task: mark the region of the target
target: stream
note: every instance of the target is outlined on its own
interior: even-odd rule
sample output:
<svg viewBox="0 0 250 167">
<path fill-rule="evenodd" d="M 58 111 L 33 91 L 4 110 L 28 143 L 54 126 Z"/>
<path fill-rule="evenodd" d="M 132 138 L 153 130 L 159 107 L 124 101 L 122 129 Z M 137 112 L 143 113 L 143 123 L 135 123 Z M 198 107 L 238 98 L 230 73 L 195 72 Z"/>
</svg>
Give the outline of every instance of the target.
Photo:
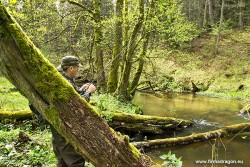
<svg viewBox="0 0 250 167">
<path fill-rule="evenodd" d="M 240 101 L 207 97 L 200 95 L 188 93 L 172 93 L 164 94 L 161 98 L 154 96 L 156 95 L 141 92 L 137 92 L 132 102 L 142 107 L 143 114 L 167 117 L 173 117 L 191 120 L 197 123 L 193 125 L 193 126 L 181 131 L 167 134 L 164 136 L 155 136 L 147 137 L 148 140 L 160 137 L 162 138 L 167 137 L 183 136 L 217 129 L 221 127 L 234 124 L 250 122 L 250 120 L 242 117 L 237 116 L 236 112 L 242 109 L 244 102 Z M 183 167 L 226 167 L 250 167 L 250 159 L 249 155 L 250 151 L 250 133 L 243 133 L 238 135 L 232 136 L 226 138 L 213 140 L 191 144 L 189 145 L 163 148 L 151 150 L 147 150 L 145 153 L 151 157 L 156 162 L 162 164 L 163 160 L 159 156 L 166 154 L 171 150 L 171 153 L 176 155 L 177 158 L 182 157 Z"/>
</svg>

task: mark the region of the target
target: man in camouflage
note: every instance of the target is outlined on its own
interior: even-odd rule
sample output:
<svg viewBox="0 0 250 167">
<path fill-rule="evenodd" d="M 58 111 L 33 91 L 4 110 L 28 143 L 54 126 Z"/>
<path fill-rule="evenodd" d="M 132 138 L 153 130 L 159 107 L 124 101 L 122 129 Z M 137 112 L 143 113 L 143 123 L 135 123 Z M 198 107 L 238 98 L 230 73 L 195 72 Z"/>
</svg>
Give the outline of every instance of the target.
<svg viewBox="0 0 250 167">
<path fill-rule="evenodd" d="M 84 167 L 85 165 L 85 161 L 83 157 L 77 153 L 71 144 L 51 126 L 52 136 L 52 141 L 53 149 L 58 161 L 57 163 L 57 167 Z M 57 68 L 58 70 L 67 81 L 73 86 L 76 91 L 88 101 L 90 100 L 90 94 L 96 90 L 95 86 L 92 84 L 84 84 L 79 90 L 74 80 L 78 72 L 81 65 L 78 58 L 74 56 L 66 56 L 62 58 L 61 63 Z M 30 106 L 31 110 L 36 114 L 39 114 L 34 108 L 31 104 Z"/>
</svg>

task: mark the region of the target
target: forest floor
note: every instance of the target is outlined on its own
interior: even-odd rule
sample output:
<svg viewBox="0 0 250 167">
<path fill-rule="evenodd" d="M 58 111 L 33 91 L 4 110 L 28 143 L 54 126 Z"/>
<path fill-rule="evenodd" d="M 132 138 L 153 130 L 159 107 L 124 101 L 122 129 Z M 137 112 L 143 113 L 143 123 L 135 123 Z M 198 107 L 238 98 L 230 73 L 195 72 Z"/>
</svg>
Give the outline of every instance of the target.
<svg viewBox="0 0 250 167">
<path fill-rule="evenodd" d="M 193 89 L 192 82 L 200 90 L 200 94 L 211 96 L 224 98 L 245 99 L 250 99 L 250 58 L 249 60 L 250 52 L 250 28 L 243 30 L 235 30 L 222 34 L 219 46 L 218 54 L 215 54 L 215 43 L 217 36 L 213 35 L 207 35 L 199 37 L 192 41 L 189 47 L 184 47 L 178 50 L 169 51 L 168 49 L 163 48 L 159 51 L 153 51 L 149 57 L 160 57 L 147 64 L 144 80 L 150 80 L 156 87 L 156 89 L 162 89 L 180 92 L 185 91 L 192 91 Z M 156 67 L 152 70 L 152 64 Z"/>
</svg>

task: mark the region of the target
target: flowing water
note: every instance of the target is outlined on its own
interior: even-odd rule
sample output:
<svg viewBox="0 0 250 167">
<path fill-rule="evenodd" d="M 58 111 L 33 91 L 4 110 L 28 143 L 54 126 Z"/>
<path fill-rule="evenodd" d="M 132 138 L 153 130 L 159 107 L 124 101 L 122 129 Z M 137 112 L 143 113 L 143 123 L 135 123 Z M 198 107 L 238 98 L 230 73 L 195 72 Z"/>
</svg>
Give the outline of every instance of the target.
<svg viewBox="0 0 250 167">
<path fill-rule="evenodd" d="M 174 93 L 166 94 L 161 98 L 157 97 L 152 94 L 137 92 L 132 102 L 140 105 L 145 115 L 150 115 L 181 118 L 189 120 L 192 120 L 197 123 L 191 127 L 179 132 L 173 134 L 169 134 L 169 137 L 191 135 L 189 134 L 204 132 L 217 129 L 223 126 L 242 123 L 250 122 L 250 120 L 237 116 L 236 112 L 238 112 L 243 106 L 243 102 L 239 101 L 215 98 L 211 98 L 193 94 L 183 93 L 185 94 Z M 170 147 L 150 150 L 145 153 L 150 156 L 153 160 L 161 164 L 164 161 L 159 158 L 160 155 L 166 154 L 171 150 L 172 154 L 176 154 L 177 157 L 182 157 L 183 167 L 250 167 L 250 133 L 243 133 L 225 138 L 196 143 L 184 146 Z M 212 162 L 212 157 L 217 161 Z"/>
</svg>

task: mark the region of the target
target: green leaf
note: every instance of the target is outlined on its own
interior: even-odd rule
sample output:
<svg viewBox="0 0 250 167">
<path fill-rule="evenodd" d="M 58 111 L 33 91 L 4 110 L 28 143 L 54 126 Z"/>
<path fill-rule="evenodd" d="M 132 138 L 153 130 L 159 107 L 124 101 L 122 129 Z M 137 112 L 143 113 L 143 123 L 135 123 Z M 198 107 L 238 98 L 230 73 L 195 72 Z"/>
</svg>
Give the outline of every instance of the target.
<svg viewBox="0 0 250 167">
<path fill-rule="evenodd" d="M 162 155 L 159 157 L 164 160 L 168 158 L 168 155 L 166 154 Z"/>
</svg>

